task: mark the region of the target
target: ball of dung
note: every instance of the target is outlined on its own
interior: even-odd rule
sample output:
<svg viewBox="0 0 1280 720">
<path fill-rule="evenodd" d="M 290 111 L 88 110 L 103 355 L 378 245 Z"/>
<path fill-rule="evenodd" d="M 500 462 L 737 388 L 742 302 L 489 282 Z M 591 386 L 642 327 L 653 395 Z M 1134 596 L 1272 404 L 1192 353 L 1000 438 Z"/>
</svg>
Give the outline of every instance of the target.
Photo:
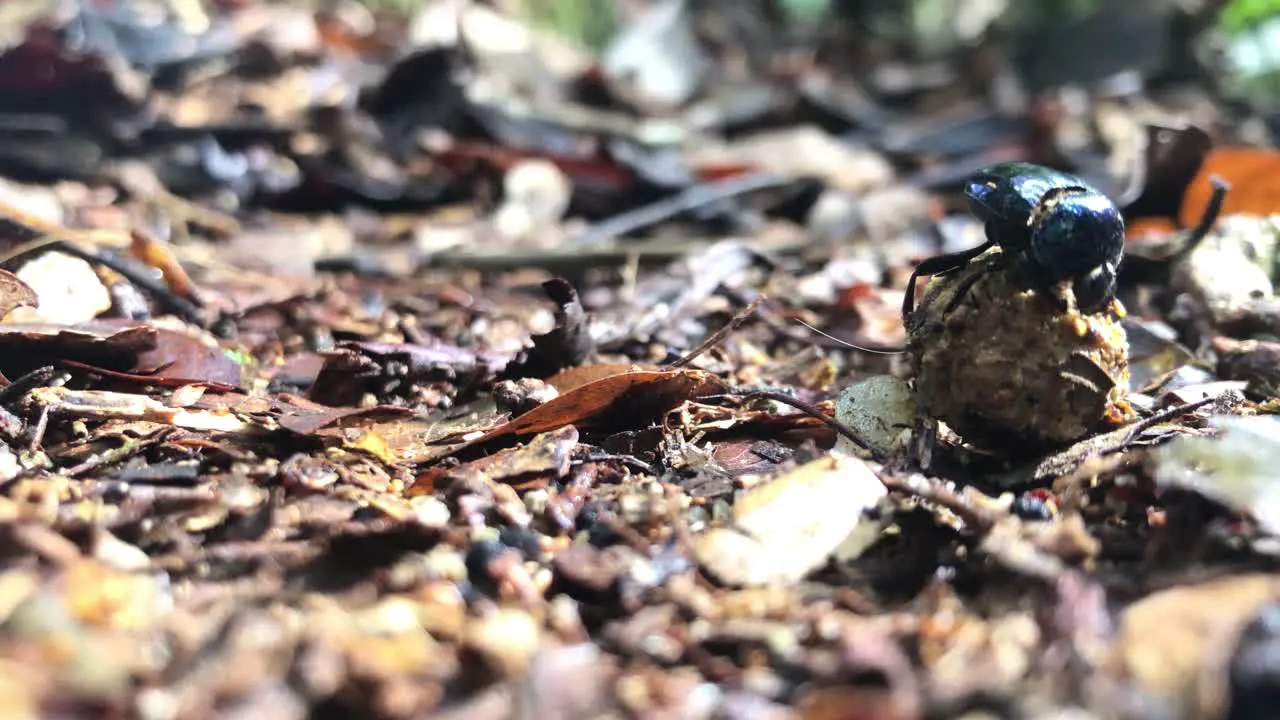
<svg viewBox="0 0 1280 720">
<path fill-rule="evenodd" d="M 908 325 L 908 350 L 919 410 L 925 417 L 944 422 L 966 441 L 985 448 L 1016 454 L 1065 444 L 1129 421 L 1133 414 L 1127 400 L 1129 381 L 1127 337 L 1119 321 L 1124 311 L 1116 300 L 1097 313 L 1083 314 L 1077 308 L 1068 282 L 1054 289 L 1057 299 L 1034 287 L 1018 263 L 1008 263 L 997 248 L 956 271 L 933 280 Z"/>
</svg>

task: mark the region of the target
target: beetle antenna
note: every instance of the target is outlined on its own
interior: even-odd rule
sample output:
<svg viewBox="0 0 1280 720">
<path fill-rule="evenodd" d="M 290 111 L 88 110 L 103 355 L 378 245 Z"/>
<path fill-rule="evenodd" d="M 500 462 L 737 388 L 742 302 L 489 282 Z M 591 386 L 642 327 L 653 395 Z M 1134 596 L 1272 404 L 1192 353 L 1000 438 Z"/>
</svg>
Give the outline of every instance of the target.
<svg viewBox="0 0 1280 720">
<path fill-rule="evenodd" d="M 814 333 L 847 347 L 858 350 L 870 353 L 886 355 L 894 355 L 903 353 L 906 347 L 879 349 L 857 345 L 833 336 L 797 318 L 791 318 L 796 322 Z"/>
</svg>

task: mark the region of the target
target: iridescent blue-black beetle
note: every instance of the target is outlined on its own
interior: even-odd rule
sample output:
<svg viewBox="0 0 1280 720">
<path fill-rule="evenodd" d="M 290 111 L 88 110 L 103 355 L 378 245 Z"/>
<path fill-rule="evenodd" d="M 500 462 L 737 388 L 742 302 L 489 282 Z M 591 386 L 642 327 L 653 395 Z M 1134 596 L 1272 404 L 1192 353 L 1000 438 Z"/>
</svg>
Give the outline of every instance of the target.
<svg viewBox="0 0 1280 720">
<path fill-rule="evenodd" d="M 904 323 L 914 309 L 916 278 L 921 275 L 942 275 L 960 268 L 996 244 L 1015 262 L 1021 262 L 1031 281 L 1050 297 L 1058 297 L 1050 289 L 1059 282 L 1071 279 L 1077 305 L 1083 312 L 1097 311 L 1114 296 L 1117 272 L 1124 253 L 1125 227 L 1121 212 L 1111 200 L 1079 178 L 1031 163 L 1011 162 L 993 165 L 977 172 L 966 181 L 965 192 L 971 214 L 985 223 L 986 242 L 970 250 L 933 257 L 921 262 L 911 275 L 903 305 Z"/>
</svg>

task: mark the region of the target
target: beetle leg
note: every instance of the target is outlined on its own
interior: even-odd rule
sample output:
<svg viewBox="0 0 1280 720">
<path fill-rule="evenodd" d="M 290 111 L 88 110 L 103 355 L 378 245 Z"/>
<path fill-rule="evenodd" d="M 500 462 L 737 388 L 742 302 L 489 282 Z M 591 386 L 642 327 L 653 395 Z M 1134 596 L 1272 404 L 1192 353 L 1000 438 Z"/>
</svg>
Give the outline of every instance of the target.
<svg viewBox="0 0 1280 720">
<path fill-rule="evenodd" d="M 970 277 L 966 277 L 959 282 L 950 301 L 944 309 L 943 315 L 948 315 L 956 309 L 976 284 L 982 277 L 982 273 L 973 273 Z"/>
<path fill-rule="evenodd" d="M 953 271 L 962 267 L 994 245 L 995 241 L 989 240 L 984 243 L 968 250 L 928 258 L 917 265 L 910 276 L 903 300 L 902 313 L 904 325 L 914 310 L 916 279 L 922 275 L 942 275 Z"/>
<path fill-rule="evenodd" d="M 1116 288 L 1116 271 L 1114 265 L 1108 262 L 1075 279 L 1072 285 L 1078 308 L 1083 312 L 1091 312 L 1101 307 L 1114 295 Z"/>
</svg>

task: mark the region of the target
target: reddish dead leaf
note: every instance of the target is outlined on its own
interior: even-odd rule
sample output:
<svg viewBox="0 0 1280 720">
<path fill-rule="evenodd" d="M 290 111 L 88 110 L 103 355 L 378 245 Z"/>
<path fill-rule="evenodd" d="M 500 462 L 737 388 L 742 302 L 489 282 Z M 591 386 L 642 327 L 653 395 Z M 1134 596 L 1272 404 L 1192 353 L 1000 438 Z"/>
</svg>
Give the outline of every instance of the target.
<svg viewBox="0 0 1280 720">
<path fill-rule="evenodd" d="M 114 371 L 93 365 L 72 360 L 60 360 L 57 364 L 62 367 L 84 370 L 107 378 L 163 387 L 179 388 L 186 387 L 197 387 L 203 390 L 212 390 L 224 392 L 237 390 L 237 385 L 214 381 L 195 380 L 190 378 L 176 377 L 171 378 L 158 375 L 151 375 Z"/>
<path fill-rule="evenodd" d="M 798 699 L 799 717 L 805 720 L 902 720 L 919 716 L 903 714 L 895 705 L 895 700 L 889 692 L 881 688 L 829 687 L 808 690 Z"/>
<path fill-rule="evenodd" d="M 9 374 L 20 375 L 42 365 L 59 364 L 91 370 L 119 379 L 133 380 L 170 386 L 201 383 L 220 388 L 237 386 L 240 379 L 240 366 L 222 350 L 211 336 L 193 331 L 107 321 L 96 321 L 73 327 L 68 327 L 39 323 L 0 323 L 0 370 Z"/>
<path fill-rule="evenodd" d="M 771 471 L 792 455 L 792 449 L 778 442 L 770 440 L 736 439 L 722 442 L 716 445 L 713 451 L 713 456 L 725 469 L 734 474 L 756 473 L 761 474 Z"/>
<path fill-rule="evenodd" d="M 634 371 L 609 376 L 581 385 L 490 431 L 473 441 L 477 443 L 508 435 L 526 435 L 554 430 L 569 425 L 588 425 L 601 420 L 604 414 L 625 419 L 631 424 L 643 417 L 655 417 L 690 399 L 725 392 L 726 388 L 718 378 L 700 370 L 675 370 L 671 371 Z"/>
<path fill-rule="evenodd" d="M 236 386 L 240 382 L 241 366 L 221 349 L 213 338 L 205 334 L 182 330 L 155 327 L 155 348 L 139 353 L 129 371 L 153 378 L 190 383 L 200 382 Z"/>
<path fill-rule="evenodd" d="M 0 320 L 6 316 L 15 309 L 19 307 L 38 307 L 38 298 L 33 290 L 14 274 L 4 270 L 0 270 Z"/>
</svg>

